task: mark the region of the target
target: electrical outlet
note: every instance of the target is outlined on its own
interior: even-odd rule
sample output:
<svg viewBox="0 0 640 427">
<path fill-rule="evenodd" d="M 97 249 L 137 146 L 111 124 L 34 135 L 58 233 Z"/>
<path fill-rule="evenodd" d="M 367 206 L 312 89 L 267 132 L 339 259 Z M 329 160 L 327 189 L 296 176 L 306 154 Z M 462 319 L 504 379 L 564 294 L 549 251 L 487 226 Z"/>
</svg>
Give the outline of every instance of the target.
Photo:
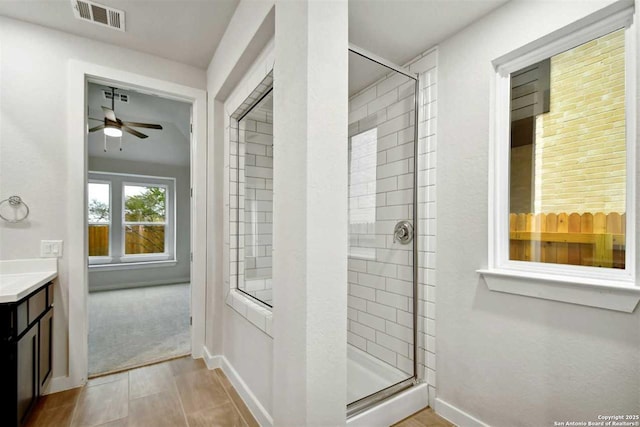
<svg viewBox="0 0 640 427">
<path fill-rule="evenodd" d="M 46 258 L 50 258 L 61 257 L 63 252 L 63 240 L 41 240 L 41 257 Z"/>
</svg>

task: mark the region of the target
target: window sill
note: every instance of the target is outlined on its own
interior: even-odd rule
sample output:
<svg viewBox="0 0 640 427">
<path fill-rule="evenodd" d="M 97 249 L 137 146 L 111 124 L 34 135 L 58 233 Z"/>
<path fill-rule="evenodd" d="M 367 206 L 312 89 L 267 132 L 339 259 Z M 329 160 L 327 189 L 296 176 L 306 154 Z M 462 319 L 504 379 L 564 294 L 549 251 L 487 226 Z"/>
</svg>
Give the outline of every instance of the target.
<svg viewBox="0 0 640 427">
<path fill-rule="evenodd" d="M 640 300 L 640 287 L 635 286 L 628 282 L 620 282 L 605 280 L 600 280 L 572 277 L 567 277 L 545 274 L 495 269 L 481 269 L 477 271 L 484 279 L 489 289 L 493 291 L 563 302 L 624 312 L 632 313 Z"/>
<path fill-rule="evenodd" d="M 236 289 L 230 289 L 226 299 L 226 304 L 239 314 L 265 333 L 271 337 L 273 337 L 272 332 L 272 310 L 260 304 L 242 292 Z"/>
<path fill-rule="evenodd" d="M 89 264 L 89 271 L 107 271 L 120 270 L 141 269 L 148 268 L 171 267 L 177 265 L 177 260 L 163 260 L 159 261 L 131 262 L 122 263 L 102 264 Z"/>
</svg>

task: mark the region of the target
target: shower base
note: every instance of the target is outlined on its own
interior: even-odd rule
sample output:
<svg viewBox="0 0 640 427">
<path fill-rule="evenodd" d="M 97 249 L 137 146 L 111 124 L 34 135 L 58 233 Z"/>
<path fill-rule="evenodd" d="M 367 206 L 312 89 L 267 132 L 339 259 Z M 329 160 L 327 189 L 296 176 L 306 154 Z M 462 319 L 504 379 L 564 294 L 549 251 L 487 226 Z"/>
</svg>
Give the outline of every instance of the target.
<svg viewBox="0 0 640 427">
<path fill-rule="evenodd" d="M 411 375 L 400 370 L 368 354 L 354 346 L 348 344 L 347 349 L 347 401 L 351 403 L 363 398 L 411 377 Z"/>
</svg>

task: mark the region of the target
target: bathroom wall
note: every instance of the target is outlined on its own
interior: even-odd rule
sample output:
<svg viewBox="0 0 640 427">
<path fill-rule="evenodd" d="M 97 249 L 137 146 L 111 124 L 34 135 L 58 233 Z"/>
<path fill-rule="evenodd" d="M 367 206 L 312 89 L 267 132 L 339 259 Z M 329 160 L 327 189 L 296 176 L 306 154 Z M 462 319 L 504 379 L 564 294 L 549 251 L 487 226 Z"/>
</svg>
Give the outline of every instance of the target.
<svg viewBox="0 0 640 427">
<path fill-rule="evenodd" d="M 440 44 L 438 67 L 439 104 L 438 109 L 437 192 L 437 324 L 437 410 L 456 417 L 459 425 L 477 425 L 470 417 L 492 426 L 538 426 L 570 421 L 598 421 L 598 415 L 640 413 L 640 308 L 632 314 L 490 291 L 476 270 L 488 267 L 488 197 L 489 157 L 493 120 L 492 103 L 495 75 L 491 61 L 608 5 L 611 1 L 552 2 L 510 2 Z M 636 1 L 636 20 L 640 3 Z"/>
<path fill-rule="evenodd" d="M 212 213 L 208 228 L 208 251 L 211 261 L 208 267 L 207 302 L 206 359 L 210 366 L 222 365 L 233 384 L 261 424 L 272 425 L 273 395 L 273 339 L 266 332 L 266 315 L 261 316 L 261 323 L 253 317 L 255 324 L 248 320 L 247 305 L 238 305 L 236 310 L 225 302 L 229 295 L 229 178 L 229 139 L 231 135 L 228 125 L 228 116 L 234 112 L 226 109 L 225 102 L 236 95 L 243 100 L 257 86 L 251 78 L 260 69 L 262 74 L 257 83 L 273 68 L 273 45 L 268 43 L 273 39 L 274 17 L 273 2 L 265 0 L 257 2 L 240 2 L 207 70 L 207 84 L 209 108 L 208 157 L 210 172 L 208 178 L 209 195 L 208 208 Z"/>
<path fill-rule="evenodd" d="M 68 274 L 69 230 L 80 225 L 69 222 L 67 173 L 68 165 L 67 111 L 68 95 L 68 64 L 70 59 L 85 61 L 201 89 L 205 88 L 206 76 L 204 71 L 155 56 L 86 39 L 0 16 L 0 192 L 2 196 L 19 194 L 31 208 L 30 221 L 17 225 L 0 224 L 0 259 L 36 258 L 40 257 L 40 239 L 60 239 L 65 241 L 62 258 L 58 262 L 59 276 L 55 283 L 55 295 L 53 347 L 53 378 L 67 377 L 68 369 L 68 316 L 70 303 Z"/>
<path fill-rule="evenodd" d="M 176 178 L 176 264 L 172 266 L 148 267 L 136 269 L 116 270 L 105 271 L 89 268 L 89 292 L 105 290 L 178 283 L 188 283 L 190 279 L 190 173 L 189 167 L 176 166 L 120 160 L 108 158 L 89 157 L 88 171 L 123 173 Z"/>
</svg>

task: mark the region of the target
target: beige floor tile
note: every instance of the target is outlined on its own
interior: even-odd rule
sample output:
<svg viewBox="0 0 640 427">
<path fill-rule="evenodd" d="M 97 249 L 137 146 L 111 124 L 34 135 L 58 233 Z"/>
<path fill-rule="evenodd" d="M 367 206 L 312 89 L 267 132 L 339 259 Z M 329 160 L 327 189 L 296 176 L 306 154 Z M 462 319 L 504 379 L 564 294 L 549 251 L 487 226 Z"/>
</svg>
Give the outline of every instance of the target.
<svg viewBox="0 0 640 427">
<path fill-rule="evenodd" d="M 95 427 L 129 427 L 128 416 L 127 418 L 123 418 L 113 421 L 102 424 L 101 425 Z M 147 426 L 150 427 L 152 426 Z"/>
<path fill-rule="evenodd" d="M 123 379 L 117 381 L 86 387 L 83 391 L 78 400 L 77 406 L 72 425 L 75 426 L 95 426 L 127 417 L 128 413 L 128 379 Z"/>
<path fill-rule="evenodd" d="M 426 408 L 414 414 L 410 417 L 394 425 L 394 427 L 454 427 L 456 426 L 445 419 L 439 416 L 430 408 Z"/>
<path fill-rule="evenodd" d="M 187 419 L 190 427 L 245 427 L 246 424 L 233 405 L 229 402 L 217 407 L 204 409 L 187 414 Z"/>
<path fill-rule="evenodd" d="M 189 356 L 183 358 L 175 359 L 168 362 L 174 375 L 179 375 L 190 372 L 207 369 L 206 365 L 202 359 L 194 359 Z"/>
<path fill-rule="evenodd" d="M 173 375 L 170 365 L 167 363 L 162 363 L 139 368 L 129 371 L 129 399 L 131 400 L 169 390 L 175 390 Z"/>
<path fill-rule="evenodd" d="M 93 378 L 88 380 L 87 387 L 89 387 L 108 383 L 122 380 L 128 378 L 128 371 L 107 375 L 102 376 Z"/>
<path fill-rule="evenodd" d="M 62 406 L 75 405 L 80 394 L 82 390 L 82 387 L 77 388 L 65 391 L 42 396 L 39 401 L 39 405 L 41 405 L 43 409 L 47 410 L 55 408 Z"/>
<path fill-rule="evenodd" d="M 230 400 L 223 388 L 212 371 L 204 370 L 198 370 L 177 376 L 176 375 L 175 380 L 185 413 L 188 414 L 207 408 L 220 406 L 226 403 L 230 403 Z"/>
<path fill-rule="evenodd" d="M 215 374 L 230 398 L 235 405 L 240 414 L 249 427 L 259 427 L 259 425 L 242 399 L 232 385 L 224 373 L 221 369 L 215 369 Z"/>
<path fill-rule="evenodd" d="M 175 389 L 151 395 L 136 399 L 130 400 L 129 405 L 128 427 L 145 427 L 149 426 L 160 427 L 186 427 L 186 422 L 177 391 Z"/>
<path fill-rule="evenodd" d="M 34 408 L 34 412 L 30 416 L 25 427 L 70 427 L 75 407 L 75 403 L 70 405 L 58 406 L 51 409 L 44 409 Z"/>
</svg>

